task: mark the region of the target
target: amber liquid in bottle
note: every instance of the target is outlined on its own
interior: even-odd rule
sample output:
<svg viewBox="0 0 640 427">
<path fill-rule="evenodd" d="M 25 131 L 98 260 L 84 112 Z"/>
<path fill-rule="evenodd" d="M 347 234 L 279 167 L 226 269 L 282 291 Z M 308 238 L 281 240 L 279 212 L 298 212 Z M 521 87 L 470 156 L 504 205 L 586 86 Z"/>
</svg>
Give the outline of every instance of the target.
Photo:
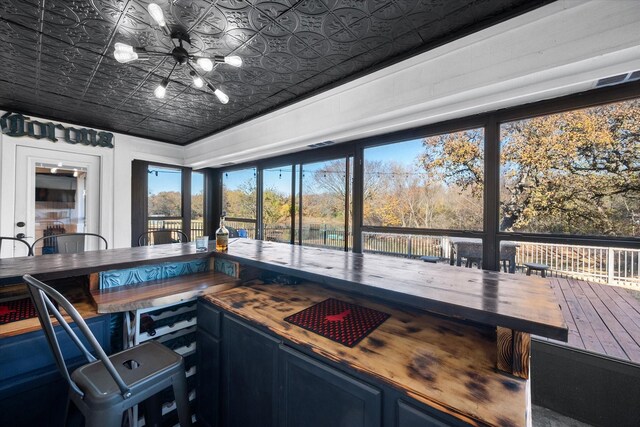
<svg viewBox="0 0 640 427">
<path fill-rule="evenodd" d="M 227 229 L 224 224 L 224 217 L 221 217 L 220 222 L 220 226 L 216 232 L 216 251 L 224 252 L 228 250 L 229 235 L 229 231 Z"/>
</svg>

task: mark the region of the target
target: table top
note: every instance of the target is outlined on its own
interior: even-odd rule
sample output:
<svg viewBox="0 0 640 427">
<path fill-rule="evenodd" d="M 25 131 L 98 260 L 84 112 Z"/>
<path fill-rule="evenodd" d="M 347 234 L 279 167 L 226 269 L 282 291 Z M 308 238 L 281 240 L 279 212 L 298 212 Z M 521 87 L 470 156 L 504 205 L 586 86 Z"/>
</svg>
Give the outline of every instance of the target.
<svg viewBox="0 0 640 427">
<path fill-rule="evenodd" d="M 481 246 L 483 242 L 481 238 L 476 238 L 454 237 L 448 237 L 450 242 L 455 245 L 460 243 L 477 244 Z M 500 242 L 501 247 L 518 247 L 519 245 L 517 242 L 504 240 Z"/>
<path fill-rule="evenodd" d="M 370 254 L 357 254 L 327 249 L 245 239 L 238 239 L 230 244 L 228 252 L 214 255 L 247 265 L 297 277 L 322 284 L 369 296 L 376 297 L 447 316 L 494 326 L 499 326 L 565 341 L 569 333 L 558 303 L 548 280 L 543 278 L 481 270 L 456 268 L 448 265 L 427 263 L 417 260 Z"/>
<path fill-rule="evenodd" d="M 34 257 L 0 259 L 0 284 L 13 283 L 25 274 L 31 274 L 43 280 L 81 275 L 112 269 L 215 256 L 234 260 L 246 265 L 293 276 L 365 295 L 377 297 L 447 316 L 495 326 L 499 326 L 565 341 L 568 333 L 560 308 L 547 279 L 481 270 L 454 268 L 447 265 L 425 263 L 421 261 L 370 254 L 354 254 L 335 250 L 245 239 L 238 239 L 230 243 L 228 253 L 196 252 L 195 243 L 175 244 L 106 250 L 64 255 L 58 254 Z M 213 241 L 209 247 L 216 247 Z"/>
<path fill-rule="evenodd" d="M 0 285 L 19 282 L 24 274 L 29 274 L 41 279 L 54 279 L 88 274 L 116 268 L 124 268 L 166 262 L 200 258 L 207 258 L 211 257 L 211 252 L 196 252 L 195 243 L 177 243 L 162 245 L 92 251 L 74 254 L 56 254 L 28 257 L 6 258 L 0 259 Z"/>
</svg>

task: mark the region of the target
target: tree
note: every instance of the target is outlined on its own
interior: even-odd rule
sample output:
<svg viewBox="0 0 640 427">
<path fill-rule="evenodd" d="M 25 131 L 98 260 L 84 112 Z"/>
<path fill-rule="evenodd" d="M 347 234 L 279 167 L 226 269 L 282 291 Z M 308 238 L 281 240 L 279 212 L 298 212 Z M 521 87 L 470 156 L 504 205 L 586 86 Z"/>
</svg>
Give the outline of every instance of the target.
<svg viewBox="0 0 640 427">
<path fill-rule="evenodd" d="M 149 216 L 162 217 L 181 217 L 181 193 L 177 191 L 164 191 L 149 195 L 148 202 L 148 208 Z"/>
<path fill-rule="evenodd" d="M 501 158 L 501 230 L 518 231 L 612 235 L 638 235 L 638 228 L 635 223 L 640 213 L 640 101 L 629 101 L 502 124 Z M 477 195 L 482 192 L 483 139 L 477 130 L 424 138 L 425 153 L 422 159 L 424 169 L 435 178 Z"/>
</svg>

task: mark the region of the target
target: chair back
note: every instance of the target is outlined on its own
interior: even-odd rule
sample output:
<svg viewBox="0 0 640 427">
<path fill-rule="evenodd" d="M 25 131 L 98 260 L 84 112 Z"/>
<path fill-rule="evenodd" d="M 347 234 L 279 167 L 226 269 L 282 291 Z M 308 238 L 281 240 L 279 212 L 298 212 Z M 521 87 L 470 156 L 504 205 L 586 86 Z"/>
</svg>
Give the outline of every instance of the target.
<svg viewBox="0 0 640 427">
<path fill-rule="evenodd" d="M 32 246 L 27 242 L 24 240 L 18 238 L 12 237 L 4 237 L 0 236 L 0 250 L 2 249 L 2 245 L 3 241 L 16 241 L 27 246 L 28 250 L 28 256 L 33 256 Z"/>
<path fill-rule="evenodd" d="M 227 229 L 229 233 L 229 238 L 236 238 L 240 237 L 239 231 L 232 227 L 226 226 Z"/>
<path fill-rule="evenodd" d="M 186 234 L 180 230 L 164 229 L 159 230 L 149 231 L 141 234 L 138 239 L 138 246 L 144 246 L 190 242 Z"/>
<path fill-rule="evenodd" d="M 44 242 L 43 254 L 50 254 L 54 253 L 69 254 L 86 252 L 85 251 L 86 238 L 95 238 L 98 242 L 98 247 L 100 247 L 102 242 L 104 245 L 104 250 L 108 249 L 108 242 L 103 236 L 93 233 L 65 233 L 51 236 L 44 236 L 34 241 L 31 247 L 31 253 L 35 255 L 36 245 L 41 242 Z"/>
<path fill-rule="evenodd" d="M 27 284 L 36 312 L 59 371 L 68 383 L 73 391 L 82 397 L 84 394 L 72 379 L 54 329 L 51 316 L 55 318 L 63 329 L 89 362 L 93 362 L 97 360 L 86 347 L 61 313 L 59 309 L 61 307 L 76 325 L 82 336 L 90 346 L 111 376 L 120 390 L 123 397 L 126 398 L 130 396 L 130 390 L 120 376 L 82 317 L 68 300 L 55 289 L 29 275 L 25 275 L 23 278 Z"/>
</svg>

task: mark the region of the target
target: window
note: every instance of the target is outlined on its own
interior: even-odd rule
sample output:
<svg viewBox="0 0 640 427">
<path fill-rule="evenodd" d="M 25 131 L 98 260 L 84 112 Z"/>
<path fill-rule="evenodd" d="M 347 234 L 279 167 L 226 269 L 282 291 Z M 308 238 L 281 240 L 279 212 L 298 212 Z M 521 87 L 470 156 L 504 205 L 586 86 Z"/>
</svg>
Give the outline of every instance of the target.
<svg viewBox="0 0 640 427">
<path fill-rule="evenodd" d="M 222 178 L 222 184 L 223 188 L 222 195 L 222 209 L 226 214 L 228 226 L 239 231 L 243 234 L 246 232 L 247 237 L 252 238 L 256 237 L 257 187 L 257 171 L 255 167 L 246 169 L 224 172 Z"/>
<path fill-rule="evenodd" d="M 153 165 L 148 165 L 147 171 L 148 175 L 148 231 L 160 229 L 183 229 L 182 220 L 182 169 Z"/>
<path fill-rule="evenodd" d="M 365 226 L 468 230 L 483 230 L 484 137 L 483 128 L 462 131 L 364 149 L 364 175 L 363 218 Z"/>
<path fill-rule="evenodd" d="M 202 236 L 204 233 L 204 191 L 205 175 L 201 172 L 192 172 L 191 177 L 191 240 L 194 241 L 196 237 Z"/>
<path fill-rule="evenodd" d="M 268 168 L 262 170 L 263 176 L 262 208 L 263 212 L 262 216 L 263 220 L 263 240 L 283 242 L 291 242 L 292 220 L 291 213 L 293 200 L 292 195 L 292 189 L 293 167 L 290 165 L 282 167 Z"/>
<path fill-rule="evenodd" d="M 613 236 L 640 236 L 640 101 L 634 100 L 505 123 L 501 127 L 500 230 L 507 232 L 513 232 Z"/>
<path fill-rule="evenodd" d="M 351 199 L 351 179 L 352 161 L 345 158 L 307 164 L 303 164 L 301 168 L 301 205 L 299 222 L 300 226 L 301 243 L 305 245 L 331 247 L 346 249 L 351 247 L 350 217 L 351 209 L 347 205 Z"/>
</svg>

